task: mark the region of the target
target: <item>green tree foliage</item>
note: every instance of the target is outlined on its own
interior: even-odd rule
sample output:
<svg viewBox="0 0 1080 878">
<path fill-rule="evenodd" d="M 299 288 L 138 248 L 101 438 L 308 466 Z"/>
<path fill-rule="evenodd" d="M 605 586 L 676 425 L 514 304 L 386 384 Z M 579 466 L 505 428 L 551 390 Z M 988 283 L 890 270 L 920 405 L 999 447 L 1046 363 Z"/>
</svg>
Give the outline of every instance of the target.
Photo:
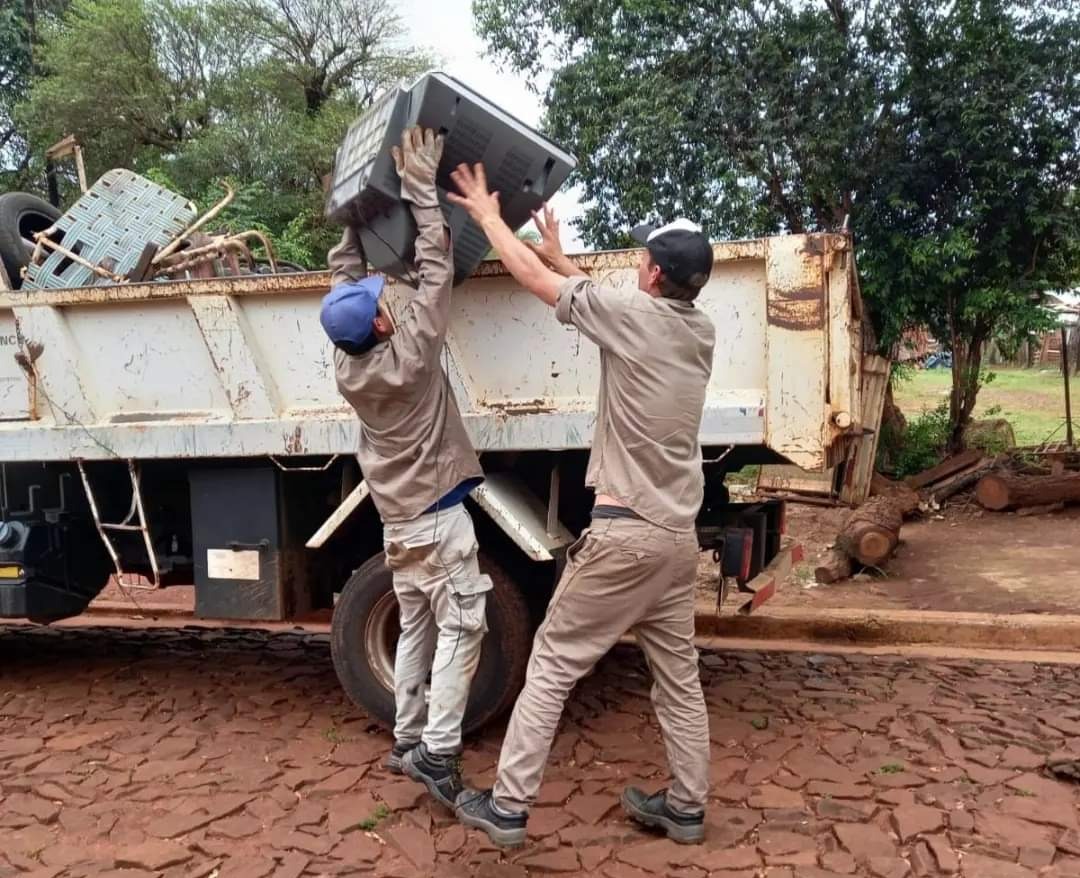
<svg viewBox="0 0 1080 878">
<path fill-rule="evenodd" d="M 555 66 L 546 94 L 548 130 L 579 156 L 578 179 L 590 203 L 579 229 L 590 244 L 612 246 L 625 243 L 624 230 L 644 218 L 694 215 L 717 237 L 840 229 L 846 222 L 855 235 L 874 337 L 883 351 L 892 348 L 907 325 L 928 324 L 954 351 L 954 386 L 949 408 L 951 442 L 956 445 L 976 402 L 983 346 L 991 337 L 1024 335 L 1045 319 L 1036 303 L 1040 292 L 1080 281 L 1076 244 L 1080 224 L 1080 78 L 1080 6 L 1070 0 L 857 0 L 718 0 L 702 5 L 670 0 L 473 0 L 478 27 L 499 59 L 534 76 Z"/>
<path fill-rule="evenodd" d="M 192 198 L 205 210 L 221 196 L 220 180 L 229 179 L 239 195 L 219 223 L 236 231 L 253 228 L 271 233 L 284 257 L 309 266 L 321 265 L 338 232 L 325 226 L 322 218 L 323 178 L 331 171 L 334 153 L 347 127 L 380 90 L 431 65 L 431 58 L 404 43 L 404 29 L 388 0 L 73 0 L 66 14 L 44 28 L 38 57 L 39 75 L 16 113 L 36 154 L 69 133 L 83 144 L 91 179 L 113 167 L 130 167 Z"/>
<path fill-rule="evenodd" d="M 15 119 L 15 107 L 27 97 L 36 66 L 35 58 L 39 32 L 42 26 L 67 8 L 67 0 L 6 0 L 0 7 L 0 192 L 25 186 L 31 174 L 31 154 L 25 132 Z"/>
</svg>

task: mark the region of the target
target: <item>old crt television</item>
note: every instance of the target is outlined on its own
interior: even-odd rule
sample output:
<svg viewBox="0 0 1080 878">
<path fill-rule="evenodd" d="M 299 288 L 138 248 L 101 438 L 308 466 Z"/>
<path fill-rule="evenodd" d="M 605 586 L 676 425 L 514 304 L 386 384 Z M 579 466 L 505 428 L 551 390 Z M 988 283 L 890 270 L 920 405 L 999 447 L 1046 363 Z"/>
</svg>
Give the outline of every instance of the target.
<svg viewBox="0 0 1080 878">
<path fill-rule="evenodd" d="M 414 272 L 414 242 L 417 230 L 408 206 L 400 200 L 400 181 L 394 168 L 391 147 L 400 143 L 402 130 L 415 124 L 444 134 L 445 146 L 436 181 L 441 205 L 452 233 L 456 285 L 469 276 L 491 248 L 485 236 L 462 208 L 449 203 L 445 197 L 452 184 L 448 175 L 458 164 L 483 162 L 490 188 L 499 192 L 502 217 L 515 232 L 531 219 L 531 213 L 558 190 L 577 163 L 571 155 L 458 81 L 440 72 L 422 75 L 411 87 L 394 89 L 381 96 L 368 111 L 351 126 L 337 152 L 326 214 L 333 222 L 356 227 L 370 268 L 408 280 Z"/>
</svg>

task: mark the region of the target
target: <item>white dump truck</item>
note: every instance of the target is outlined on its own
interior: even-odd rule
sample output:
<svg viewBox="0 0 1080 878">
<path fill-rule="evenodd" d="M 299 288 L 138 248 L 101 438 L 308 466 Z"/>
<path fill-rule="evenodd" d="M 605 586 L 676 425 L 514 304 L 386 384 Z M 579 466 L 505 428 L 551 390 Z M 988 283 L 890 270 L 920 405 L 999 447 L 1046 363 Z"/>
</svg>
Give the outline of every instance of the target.
<svg viewBox="0 0 1080 878">
<path fill-rule="evenodd" d="M 144 587 L 194 583 L 197 617 L 236 620 L 295 620 L 332 609 L 334 665 L 349 696 L 377 719 L 393 718 L 392 663 L 397 618 L 389 574 L 382 563 L 380 526 L 356 460 L 359 432 L 355 415 L 336 392 L 330 346 L 318 322 L 319 303 L 330 283 L 327 273 L 293 273 L 48 289 L 0 289 L 0 616 L 47 622 L 80 614 L 115 574 L 137 575 Z M 471 498 L 485 565 L 497 582 L 467 721 L 473 729 L 510 705 L 523 678 L 533 628 L 541 618 L 566 547 L 587 524 L 592 497 L 583 485 L 600 374 L 597 348 L 513 282 L 499 262 L 487 261 L 455 292 L 444 363 L 487 477 Z M 823 233 L 716 244 L 713 276 L 697 302 L 717 325 L 716 353 L 701 432 L 707 488 L 699 525 L 702 547 L 715 552 L 718 565 L 748 589 L 784 561 L 782 503 L 730 503 L 723 476 L 750 463 L 786 461 L 817 472 L 836 463 L 862 431 L 860 423 L 860 297 L 850 240 Z M 637 251 L 579 254 L 575 263 L 606 285 L 635 286 Z M 396 308 L 410 290 L 396 284 L 390 294 Z"/>
</svg>

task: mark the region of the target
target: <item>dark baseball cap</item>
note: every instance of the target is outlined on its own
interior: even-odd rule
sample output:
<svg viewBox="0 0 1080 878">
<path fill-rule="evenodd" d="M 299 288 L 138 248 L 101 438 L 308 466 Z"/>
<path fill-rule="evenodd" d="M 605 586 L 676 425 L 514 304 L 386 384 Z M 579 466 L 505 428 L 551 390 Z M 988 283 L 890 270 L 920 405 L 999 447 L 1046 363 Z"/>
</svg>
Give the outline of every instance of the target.
<svg viewBox="0 0 1080 878">
<path fill-rule="evenodd" d="M 321 305 L 320 320 L 327 335 L 334 345 L 348 353 L 357 353 L 363 348 L 373 331 L 373 321 L 377 313 L 377 303 L 384 290 L 385 278 L 380 275 L 373 275 L 359 281 L 343 283 L 334 286 Z"/>
<path fill-rule="evenodd" d="M 688 219 L 680 218 L 659 227 L 646 224 L 635 227 L 630 234 L 633 239 L 647 248 L 655 262 L 669 280 L 678 285 L 696 290 L 702 288 L 708 280 L 713 266 L 713 251 L 710 243 L 699 227 Z"/>
</svg>

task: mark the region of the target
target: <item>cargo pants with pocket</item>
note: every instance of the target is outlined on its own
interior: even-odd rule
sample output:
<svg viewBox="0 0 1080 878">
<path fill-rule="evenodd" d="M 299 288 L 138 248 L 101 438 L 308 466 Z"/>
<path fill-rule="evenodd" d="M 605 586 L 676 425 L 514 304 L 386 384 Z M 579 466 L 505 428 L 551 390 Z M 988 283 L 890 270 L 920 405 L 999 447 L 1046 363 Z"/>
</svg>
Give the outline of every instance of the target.
<svg viewBox="0 0 1080 878">
<path fill-rule="evenodd" d="M 533 643 L 525 686 L 516 703 L 502 747 L 494 790 L 494 803 L 505 811 L 526 812 L 540 790 L 544 769 L 565 702 L 574 687 L 626 632 L 634 632 L 654 679 L 650 696 L 660 725 L 672 778 L 666 799 L 671 806 L 683 812 L 700 813 L 706 805 L 709 773 L 708 719 L 700 681 L 697 650 L 694 645 L 694 592 L 698 554 L 695 531 L 673 532 L 636 518 L 598 519 L 568 551 L 566 567 Z"/>
<path fill-rule="evenodd" d="M 397 644 L 394 674 L 396 716 L 394 733 L 396 742 L 408 745 L 423 741 L 432 753 L 443 755 L 460 753 L 462 722 L 473 677 L 478 664 L 486 623 L 486 599 L 493 582 L 478 570 L 478 547 L 472 521 L 462 503 L 447 509 L 424 514 L 411 521 L 383 525 L 386 564 L 393 574 L 393 585 L 400 609 L 401 632 Z"/>
</svg>

